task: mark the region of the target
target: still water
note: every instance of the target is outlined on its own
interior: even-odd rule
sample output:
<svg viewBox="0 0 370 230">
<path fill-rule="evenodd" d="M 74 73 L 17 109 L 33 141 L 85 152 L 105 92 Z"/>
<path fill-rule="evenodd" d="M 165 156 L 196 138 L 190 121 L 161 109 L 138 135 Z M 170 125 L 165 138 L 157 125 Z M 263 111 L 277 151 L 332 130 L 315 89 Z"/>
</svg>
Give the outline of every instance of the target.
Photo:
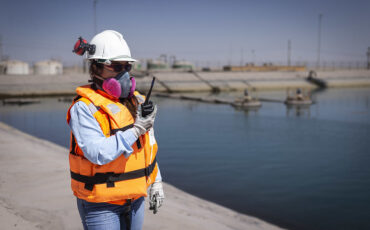
<svg viewBox="0 0 370 230">
<path fill-rule="evenodd" d="M 289 229 L 370 229 L 370 88 L 359 89 L 332 89 L 314 94 L 315 104 L 307 108 L 287 108 L 284 104 L 267 102 L 258 110 L 248 112 L 234 109 L 227 105 L 218 105 L 159 98 L 152 98 L 159 106 L 155 127 L 156 137 L 159 144 L 159 163 L 164 180 L 192 194 Z M 8 106 L 0 105 L 0 120 L 26 132 L 67 147 L 69 139 L 69 130 L 64 118 L 69 104 L 60 102 L 55 98 L 43 98 L 40 104 L 21 106 Z M 283 91 L 259 92 L 259 97 L 284 100 L 285 95 Z M 237 94 L 226 94 L 219 97 L 233 97 Z"/>
</svg>

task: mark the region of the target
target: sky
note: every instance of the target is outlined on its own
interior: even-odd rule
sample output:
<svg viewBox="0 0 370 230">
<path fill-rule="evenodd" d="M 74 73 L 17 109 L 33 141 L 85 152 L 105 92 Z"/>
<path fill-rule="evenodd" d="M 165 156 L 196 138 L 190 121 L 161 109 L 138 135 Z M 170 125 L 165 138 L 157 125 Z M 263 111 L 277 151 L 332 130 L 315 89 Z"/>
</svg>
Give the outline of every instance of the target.
<svg viewBox="0 0 370 230">
<path fill-rule="evenodd" d="M 312 0 L 308 1 L 292 0 L 214 0 L 162 1 L 138 0 L 134 1 L 118 0 L 97 0 L 96 9 L 97 32 L 112 28 L 122 33 L 131 50 L 132 57 L 138 59 L 158 58 L 161 54 L 174 55 L 177 60 L 188 60 L 199 66 L 219 66 L 227 64 L 239 65 L 248 62 L 262 63 L 271 62 L 278 64 L 287 64 L 288 54 L 288 40 L 291 40 L 291 64 L 302 62 L 315 63 L 318 55 L 318 42 L 319 14 L 322 14 L 320 61 L 328 63 L 339 62 L 366 62 L 366 53 L 370 43 L 370 0 Z M 90 41 L 95 34 L 93 0 L 1 0 L 0 19 L 1 52 L 3 56 L 32 63 L 53 58 L 61 61 L 68 66 L 82 63 L 82 58 L 71 52 L 79 35 Z"/>
</svg>

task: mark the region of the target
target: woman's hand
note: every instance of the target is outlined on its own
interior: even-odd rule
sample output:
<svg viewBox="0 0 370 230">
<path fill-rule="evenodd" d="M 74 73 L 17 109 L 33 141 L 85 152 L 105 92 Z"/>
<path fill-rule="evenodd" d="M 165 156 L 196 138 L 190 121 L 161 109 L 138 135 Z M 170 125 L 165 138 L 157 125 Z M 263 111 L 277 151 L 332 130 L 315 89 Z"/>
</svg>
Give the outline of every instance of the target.
<svg viewBox="0 0 370 230">
<path fill-rule="evenodd" d="M 137 115 L 134 125 L 134 126 L 132 129 L 133 132 L 137 138 L 142 135 L 143 135 L 153 126 L 155 118 L 157 111 L 157 105 L 154 105 L 154 109 L 153 112 L 144 117 L 142 115 L 141 106 L 138 106 Z"/>
<path fill-rule="evenodd" d="M 152 185 L 149 192 L 149 196 L 150 210 L 153 210 L 153 213 L 156 214 L 159 208 L 160 207 L 161 207 L 165 198 L 162 183 L 161 181 L 155 181 Z"/>
</svg>

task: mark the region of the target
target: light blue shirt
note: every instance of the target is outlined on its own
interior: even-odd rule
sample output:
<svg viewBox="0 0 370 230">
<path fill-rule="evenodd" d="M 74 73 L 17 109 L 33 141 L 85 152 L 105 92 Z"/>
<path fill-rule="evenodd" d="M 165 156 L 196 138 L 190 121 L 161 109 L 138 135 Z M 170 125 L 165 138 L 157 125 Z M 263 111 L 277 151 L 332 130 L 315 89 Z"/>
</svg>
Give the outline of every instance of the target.
<svg viewBox="0 0 370 230">
<path fill-rule="evenodd" d="M 85 157 L 94 164 L 103 165 L 117 159 L 122 153 L 127 159 L 133 151 L 131 146 L 135 143 L 137 139 L 131 129 L 129 129 L 123 132 L 119 131 L 114 135 L 107 137 L 104 135 L 100 126 L 88 107 L 84 102 L 78 100 L 72 107 L 70 111 L 71 118 L 69 124 L 70 127 L 76 139 L 78 145 L 83 152 Z M 158 173 L 155 181 L 161 181 L 162 179 L 158 164 L 157 162 L 158 169 Z"/>
</svg>

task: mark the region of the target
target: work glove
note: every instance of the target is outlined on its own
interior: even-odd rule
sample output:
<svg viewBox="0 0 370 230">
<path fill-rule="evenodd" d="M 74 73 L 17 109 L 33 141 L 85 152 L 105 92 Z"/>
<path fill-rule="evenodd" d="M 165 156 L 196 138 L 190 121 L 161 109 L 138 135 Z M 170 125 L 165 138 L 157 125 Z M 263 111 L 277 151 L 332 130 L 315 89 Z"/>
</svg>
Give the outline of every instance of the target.
<svg viewBox="0 0 370 230">
<path fill-rule="evenodd" d="M 137 138 L 142 135 L 143 135 L 153 126 L 155 118 L 157 111 L 157 107 L 158 106 L 154 105 L 154 109 L 152 113 L 149 114 L 144 117 L 142 115 L 142 111 L 141 106 L 138 107 L 136 120 L 135 121 L 134 126 L 132 129 L 133 132 L 136 137 Z"/>
<path fill-rule="evenodd" d="M 158 210 L 162 205 L 165 197 L 164 194 L 162 183 L 161 181 L 157 181 L 152 184 L 152 185 L 149 192 L 149 202 L 150 206 L 149 209 L 154 211 L 152 212 L 155 214 L 156 214 Z"/>
</svg>

